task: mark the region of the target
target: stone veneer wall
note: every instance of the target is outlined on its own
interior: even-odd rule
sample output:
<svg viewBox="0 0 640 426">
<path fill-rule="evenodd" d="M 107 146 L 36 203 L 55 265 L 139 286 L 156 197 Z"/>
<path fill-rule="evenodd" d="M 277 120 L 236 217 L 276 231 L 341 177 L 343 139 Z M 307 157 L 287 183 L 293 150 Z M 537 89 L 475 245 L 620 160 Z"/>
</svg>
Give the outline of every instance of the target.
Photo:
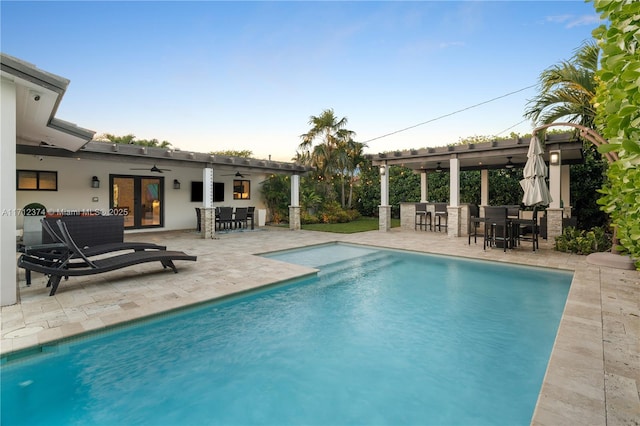
<svg viewBox="0 0 640 426">
<path fill-rule="evenodd" d="M 411 230 L 415 228 L 415 203 L 404 202 L 400 204 L 400 210 L 401 230 Z"/>
</svg>

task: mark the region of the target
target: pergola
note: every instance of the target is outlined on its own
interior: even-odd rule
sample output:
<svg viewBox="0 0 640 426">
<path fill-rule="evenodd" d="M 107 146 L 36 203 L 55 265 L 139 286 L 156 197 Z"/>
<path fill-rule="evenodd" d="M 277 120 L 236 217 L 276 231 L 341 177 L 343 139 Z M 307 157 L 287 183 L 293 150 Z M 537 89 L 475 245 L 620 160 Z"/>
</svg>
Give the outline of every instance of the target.
<svg viewBox="0 0 640 426">
<path fill-rule="evenodd" d="M 526 162 L 531 137 L 506 140 L 497 140 L 485 143 L 447 146 L 381 153 L 372 156 L 372 164 L 379 167 L 381 179 L 381 201 L 379 209 L 379 230 L 384 231 L 390 230 L 391 208 L 389 201 L 389 175 L 386 168 L 394 165 L 406 167 L 421 175 L 421 202 L 428 202 L 428 183 L 427 174 L 440 171 L 450 172 L 450 196 L 447 208 L 448 216 L 448 235 L 454 237 L 466 235 L 468 228 L 468 206 L 460 204 L 460 172 L 467 170 L 481 170 L 481 207 L 489 204 L 488 170 L 505 168 L 506 166 L 523 167 Z M 546 134 L 544 138 L 544 157 L 549 166 L 549 188 L 553 200 L 547 209 L 547 222 L 548 236 L 553 237 L 562 234 L 562 217 L 571 215 L 569 184 L 569 165 L 583 163 L 583 143 L 572 131 L 571 133 Z"/>
</svg>

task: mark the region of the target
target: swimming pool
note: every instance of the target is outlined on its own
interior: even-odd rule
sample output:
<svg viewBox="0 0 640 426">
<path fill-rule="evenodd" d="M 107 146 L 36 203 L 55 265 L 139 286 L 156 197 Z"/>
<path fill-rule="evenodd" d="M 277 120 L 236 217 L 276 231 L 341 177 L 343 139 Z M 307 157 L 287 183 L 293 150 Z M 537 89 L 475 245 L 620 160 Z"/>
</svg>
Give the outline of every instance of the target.
<svg viewBox="0 0 640 426">
<path fill-rule="evenodd" d="M 39 355 L 9 360 L 2 365 L 2 424 L 353 424 L 529 424 L 568 291 L 572 274 L 436 256 L 338 244 L 267 255 L 275 259 L 321 267 L 318 277 L 170 315 L 63 344 L 45 346 Z"/>
</svg>

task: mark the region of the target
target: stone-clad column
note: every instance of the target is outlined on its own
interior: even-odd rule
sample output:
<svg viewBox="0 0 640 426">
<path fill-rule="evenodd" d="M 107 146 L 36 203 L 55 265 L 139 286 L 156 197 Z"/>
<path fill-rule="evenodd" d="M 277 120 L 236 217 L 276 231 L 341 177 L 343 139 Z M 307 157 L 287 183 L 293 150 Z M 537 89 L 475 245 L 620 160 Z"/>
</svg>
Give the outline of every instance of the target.
<svg viewBox="0 0 640 426">
<path fill-rule="evenodd" d="M 547 226 L 547 240 L 554 242 L 550 239 L 562 235 L 562 229 L 563 209 L 559 208 L 546 208 Z"/>
<path fill-rule="evenodd" d="M 388 205 L 384 206 L 380 205 L 379 208 L 379 231 L 386 232 L 391 229 L 391 206 Z"/>
<path fill-rule="evenodd" d="M 460 227 L 461 229 L 461 206 L 447 206 L 447 233 L 448 237 L 457 237 L 461 236 Z"/>
<path fill-rule="evenodd" d="M 214 238 L 215 232 L 215 208 L 200 208 L 201 232 L 201 238 L 206 239 L 210 239 Z"/>
<path fill-rule="evenodd" d="M 289 206 L 289 228 L 292 230 L 300 230 L 301 228 L 301 219 L 300 214 L 301 210 L 300 206 Z"/>
</svg>

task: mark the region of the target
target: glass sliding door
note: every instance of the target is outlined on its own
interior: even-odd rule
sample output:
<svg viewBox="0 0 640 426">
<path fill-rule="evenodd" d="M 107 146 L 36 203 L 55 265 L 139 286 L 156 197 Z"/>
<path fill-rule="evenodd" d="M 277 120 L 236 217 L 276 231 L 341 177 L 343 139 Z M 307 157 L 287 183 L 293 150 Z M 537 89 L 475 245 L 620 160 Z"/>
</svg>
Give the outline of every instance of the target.
<svg viewBox="0 0 640 426">
<path fill-rule="evenodd" d="M 164 193 L 164 177 L 110 175 L 110 214 L 125 215 L 125 228 L 138 228 L 163 227 L 164 217 L 163 195 Z"/>
</svg>

